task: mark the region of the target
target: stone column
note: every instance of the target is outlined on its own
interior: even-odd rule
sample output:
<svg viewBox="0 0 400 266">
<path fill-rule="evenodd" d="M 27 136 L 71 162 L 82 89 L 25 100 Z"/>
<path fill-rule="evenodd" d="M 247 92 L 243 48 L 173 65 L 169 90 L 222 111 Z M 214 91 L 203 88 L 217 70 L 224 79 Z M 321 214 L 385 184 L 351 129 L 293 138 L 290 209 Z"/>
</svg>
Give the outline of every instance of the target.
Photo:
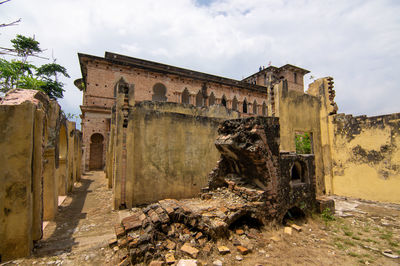
<svg viewBox="0 0 400 266">
<path fill-rule="evenodd" d="M 45 150 L 44 154 L 44 158 L 45 162 L 44 165 L 43 188 L 43 220 L 54 220 L 57 211 L 58 203 L 58 180 L 55 175 L 55 149 L 52 147 L 50 147 Z"/>
</svg>

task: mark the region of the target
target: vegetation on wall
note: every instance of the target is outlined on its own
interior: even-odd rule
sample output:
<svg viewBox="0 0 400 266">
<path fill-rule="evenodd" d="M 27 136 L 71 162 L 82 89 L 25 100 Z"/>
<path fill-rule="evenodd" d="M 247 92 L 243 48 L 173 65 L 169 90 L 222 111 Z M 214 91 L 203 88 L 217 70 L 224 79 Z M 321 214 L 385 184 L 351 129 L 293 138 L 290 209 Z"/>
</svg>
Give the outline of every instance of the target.
<svg viewBox="0 0 400 266">
<path fill-rule="evenodd" d="M 27 61 L 31 57 L 37 57 L 45 59 L 39 55 L 44 51 L 40 47 L 38 42 L 32 37 L 26 37 L 22 35 L 17 35 L 15 39 L 11 40 L 12 48 L 1 48 L 1 53 L 19 58 L 8 60 L 0 58 L 0 92 L 5 93 L 14 88 L 31 89 L 43 91 L 52 99 L 62 98 L 64 90 L 63 88 L 64 84 L 58 80 L 58 76 L 62 75 L 69 78 L 67 71 L 64 67 L 56 63 L 55 58 L 52 63 L 44 64 L 40 66 L 36 66 Z"/>
<path fill-rule="evenodd" d="M 312 152 L 312 143 L 310 133 L 304 132 L 306 133 L 296 133 L 295 137 L 296 153 L 299 154 L 311 154 Z"/>
</svg>

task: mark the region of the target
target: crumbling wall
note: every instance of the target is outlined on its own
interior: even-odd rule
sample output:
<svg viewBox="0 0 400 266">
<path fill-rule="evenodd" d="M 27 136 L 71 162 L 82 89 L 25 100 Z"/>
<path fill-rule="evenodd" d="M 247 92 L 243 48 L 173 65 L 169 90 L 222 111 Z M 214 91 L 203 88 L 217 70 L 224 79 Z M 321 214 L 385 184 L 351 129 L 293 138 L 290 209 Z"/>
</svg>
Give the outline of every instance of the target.
<svg viewBox="0 0 400 266">
<path fill-rule="evenodd" d="M 334 194 L 372 200 L 387 202 L 400 203 L 400 195 L 399 191 L 400 183 L 400 113 L 388 115 L 372 117 L 361 116 L 357 117 L 341 114 L 335 116 L 332 120 L 334 134 L 333 138 L 332 155 L 333 174 L 332 181 Z"/>
<path fill-rule="evenodd" d="M 42 226 L 43 218 L 53 219 L 57 210 L 58 202 L 59 182 L 66 183 L 65 176 L 61 173 L 67 169 L 61 167 L 63 156 L 66 152 L 73 152 L 74 147 L 67 147 L 60 144 L 60 129 L 65 118 L 57 102 L 51 100 L 43 93 L 38 91 L 16 89 L 9 92 L 0 102 L 0 160 L 1 164 L 0 179 L 0 237 L 0 262 L 18 257 L 29 256 L 34 240 L 39 240 L 42 236 Z"/>
<path fill-rule="evenodd" d="M 314 208 L 315 198 L 315 188 L 314 155 L 299 155 L 292 153 L 279 151 L 280 135 L 279 119 L 270 117 L 254 117 L 250 118 L 224 121 L 218 131 L 219 135 L 215 143 L 221 155 L 217 166 L 210 175 L 209 186 L 211 190 L 221 187 L 227 187 L 239 195 L 247 194 L 246 199 L 255 200 L 262 202 L 264 220 L 280 222 L 290 208 L 297 207 L 305 212 L 310 211 Z"/>
<path fill-rule="evenodd" d="M 321 99 L 313 95 L 305 94 L 301 92 L 288 90 L 287 86 L 284 81 L 278 85 L 279 89 L 276 98 L 279 98 L 278 104 L 280 127 L 280 150 L 294 152 L 296 151 L 295 136 L 297 132 L 307 132 L 312 134 L 312 152 L 315 156 L 316 192 L 320 195 L 325 193 L 324 171 L 323 150 L 322 151 L 320 116 L 321 109 L 326 108 L 321 105 Z"/>
</svg>

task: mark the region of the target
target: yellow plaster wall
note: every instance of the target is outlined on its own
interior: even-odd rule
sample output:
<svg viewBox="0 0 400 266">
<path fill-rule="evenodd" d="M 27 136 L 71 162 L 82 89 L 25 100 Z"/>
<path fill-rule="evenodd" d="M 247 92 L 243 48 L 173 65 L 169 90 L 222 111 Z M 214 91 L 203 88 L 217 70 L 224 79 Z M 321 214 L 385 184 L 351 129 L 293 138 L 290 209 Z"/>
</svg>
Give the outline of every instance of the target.
<svg viewBox="0 0 400 266">
<path fill-rule="evenodd" d="M 350 115 L 338 115 L 334 117 L 333 122 L 334 134 L 332 152 L 333 176 L 332 181 L 334 194 L 384 202 L 400 203 L 400 138 L 399 134 L 400 130 L 400 114 L 393 114 L 376 117 L 353 117 Z"/>
<path fill-rule="evenodd" d="M 297 91 L 288 90 L 283 83 L 280 83 L 277 90 L 278 105 L 280 128 L 280 150 L 296 152 L 295 141 L 295 132 L 311 132 L 313 137 L 313 149 L 315 156 L 316 190 L 318 194 L 323 194 L 325 190 L 324 179 L 324 169 L 322 148 L 321 139 L 320 114 L 321 104 L 319 98 Z"/>
<path fill-rule="evenodd" d="M 3 261 L 5 261 L 19 257 L 28 256 L 32 248 L 32 193 L 31 189 L 33 176 L 32 167 L 33 154 L 34 120 L 36 107 L 31 103 L 27 102 L 19 105 L 0 105 L 0 126 L 2 127 L 0 131 L 0 160 L 1 164 L 0 177 L 0 253 Z"/>
<path fill-rule="evenodd" d="M 135 110 L 131 117 L 127 139 L 127 197 L 128 207 L 130 201 L 134 205 L 148 203 L 167 198 L 182 198 L 195 196 L 199 193 L 201 188 L 207 186 L 208 175 L 215 166 L 220 156 L 214 145 L 214 141 L 217 136 L 218 121 L 204 117 L 196 117 L 175 113 L 162 113 L 154 111 L 140 110 Z"/>
</svg>

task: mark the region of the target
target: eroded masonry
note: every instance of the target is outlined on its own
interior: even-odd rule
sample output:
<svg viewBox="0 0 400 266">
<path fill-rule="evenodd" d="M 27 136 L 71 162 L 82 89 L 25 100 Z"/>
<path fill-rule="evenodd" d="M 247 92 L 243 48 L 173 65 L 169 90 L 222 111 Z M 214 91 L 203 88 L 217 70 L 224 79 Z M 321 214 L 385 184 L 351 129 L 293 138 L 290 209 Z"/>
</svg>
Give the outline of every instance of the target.
<svg viewBox="0 0 400 266">
<path fill-rule="evenodd" d="M 0 257 L 1 261 L 6 261 L 11 259 L 30 255 L 35 241 L 42 238 L 43 222 L 53 220 L 56 214 L 59 201 L 72 190 L 73 183 L 80 180 L 81 174 L 81 133 L 75 127 L 75 123 L 67 120 L 57 102 L 48 98 L 44 93 L 32 90 L 15 89 L 9 92 L 0 102 L 0 160 L 1 164 L 0 177 L 1 184 L 0 189 Z"/>
<path fill-rule="evenodd" d="M 2 261 L 29 255 L 34 241 L 41 238 L 43 221 L 53 219 L 56 214 L 58 199 L 70 191 L 74 182 L 79 181 L 82 171 L 105 170 L 109 188 L 113 191 L 112 205 L 115 210 L 129 209 L 133 212 L 116 226 L 116 239 L 110 244 L 118 245 L 126 261 L 139 262 L 148 261 L 150 254 L 162 257 L 164 251 L 158 245 L 158 240 L 174 240 L 180 247 L 195 253 L 194 247 L 182 246 L 176 238 L 181 235 L 200 236 L 193 241 L 211 240 L 222 237 L 244 219 L 260 225 L 283 222 L 287 213 L 307 213 L 315 209 L 333 208 L 332 202 L 322 196 L 335 194 L 385 202 L 400 203 L 400 158 L 399 113 L 375 117 L 356 117 L 337 113 L 333 77 L 318 78 L 304 92 L 303 77 L 309 71 L 289 64 L 281 67 L 269 66 L 242 80 L 236 80 L 107 52 L 104 57 L 79 54 L 82 76 L 74 84 L 83 92 L 82 115 L 82 133 L 75 128 L 75 124 L 66 120 L 58 104 L 37 91 L 15 90 L 7 94 L 0 104 L 0 161 L 2 165 L 0 176 L 2 182 L 0 208 L 0 254 Z"/>
</svg>

